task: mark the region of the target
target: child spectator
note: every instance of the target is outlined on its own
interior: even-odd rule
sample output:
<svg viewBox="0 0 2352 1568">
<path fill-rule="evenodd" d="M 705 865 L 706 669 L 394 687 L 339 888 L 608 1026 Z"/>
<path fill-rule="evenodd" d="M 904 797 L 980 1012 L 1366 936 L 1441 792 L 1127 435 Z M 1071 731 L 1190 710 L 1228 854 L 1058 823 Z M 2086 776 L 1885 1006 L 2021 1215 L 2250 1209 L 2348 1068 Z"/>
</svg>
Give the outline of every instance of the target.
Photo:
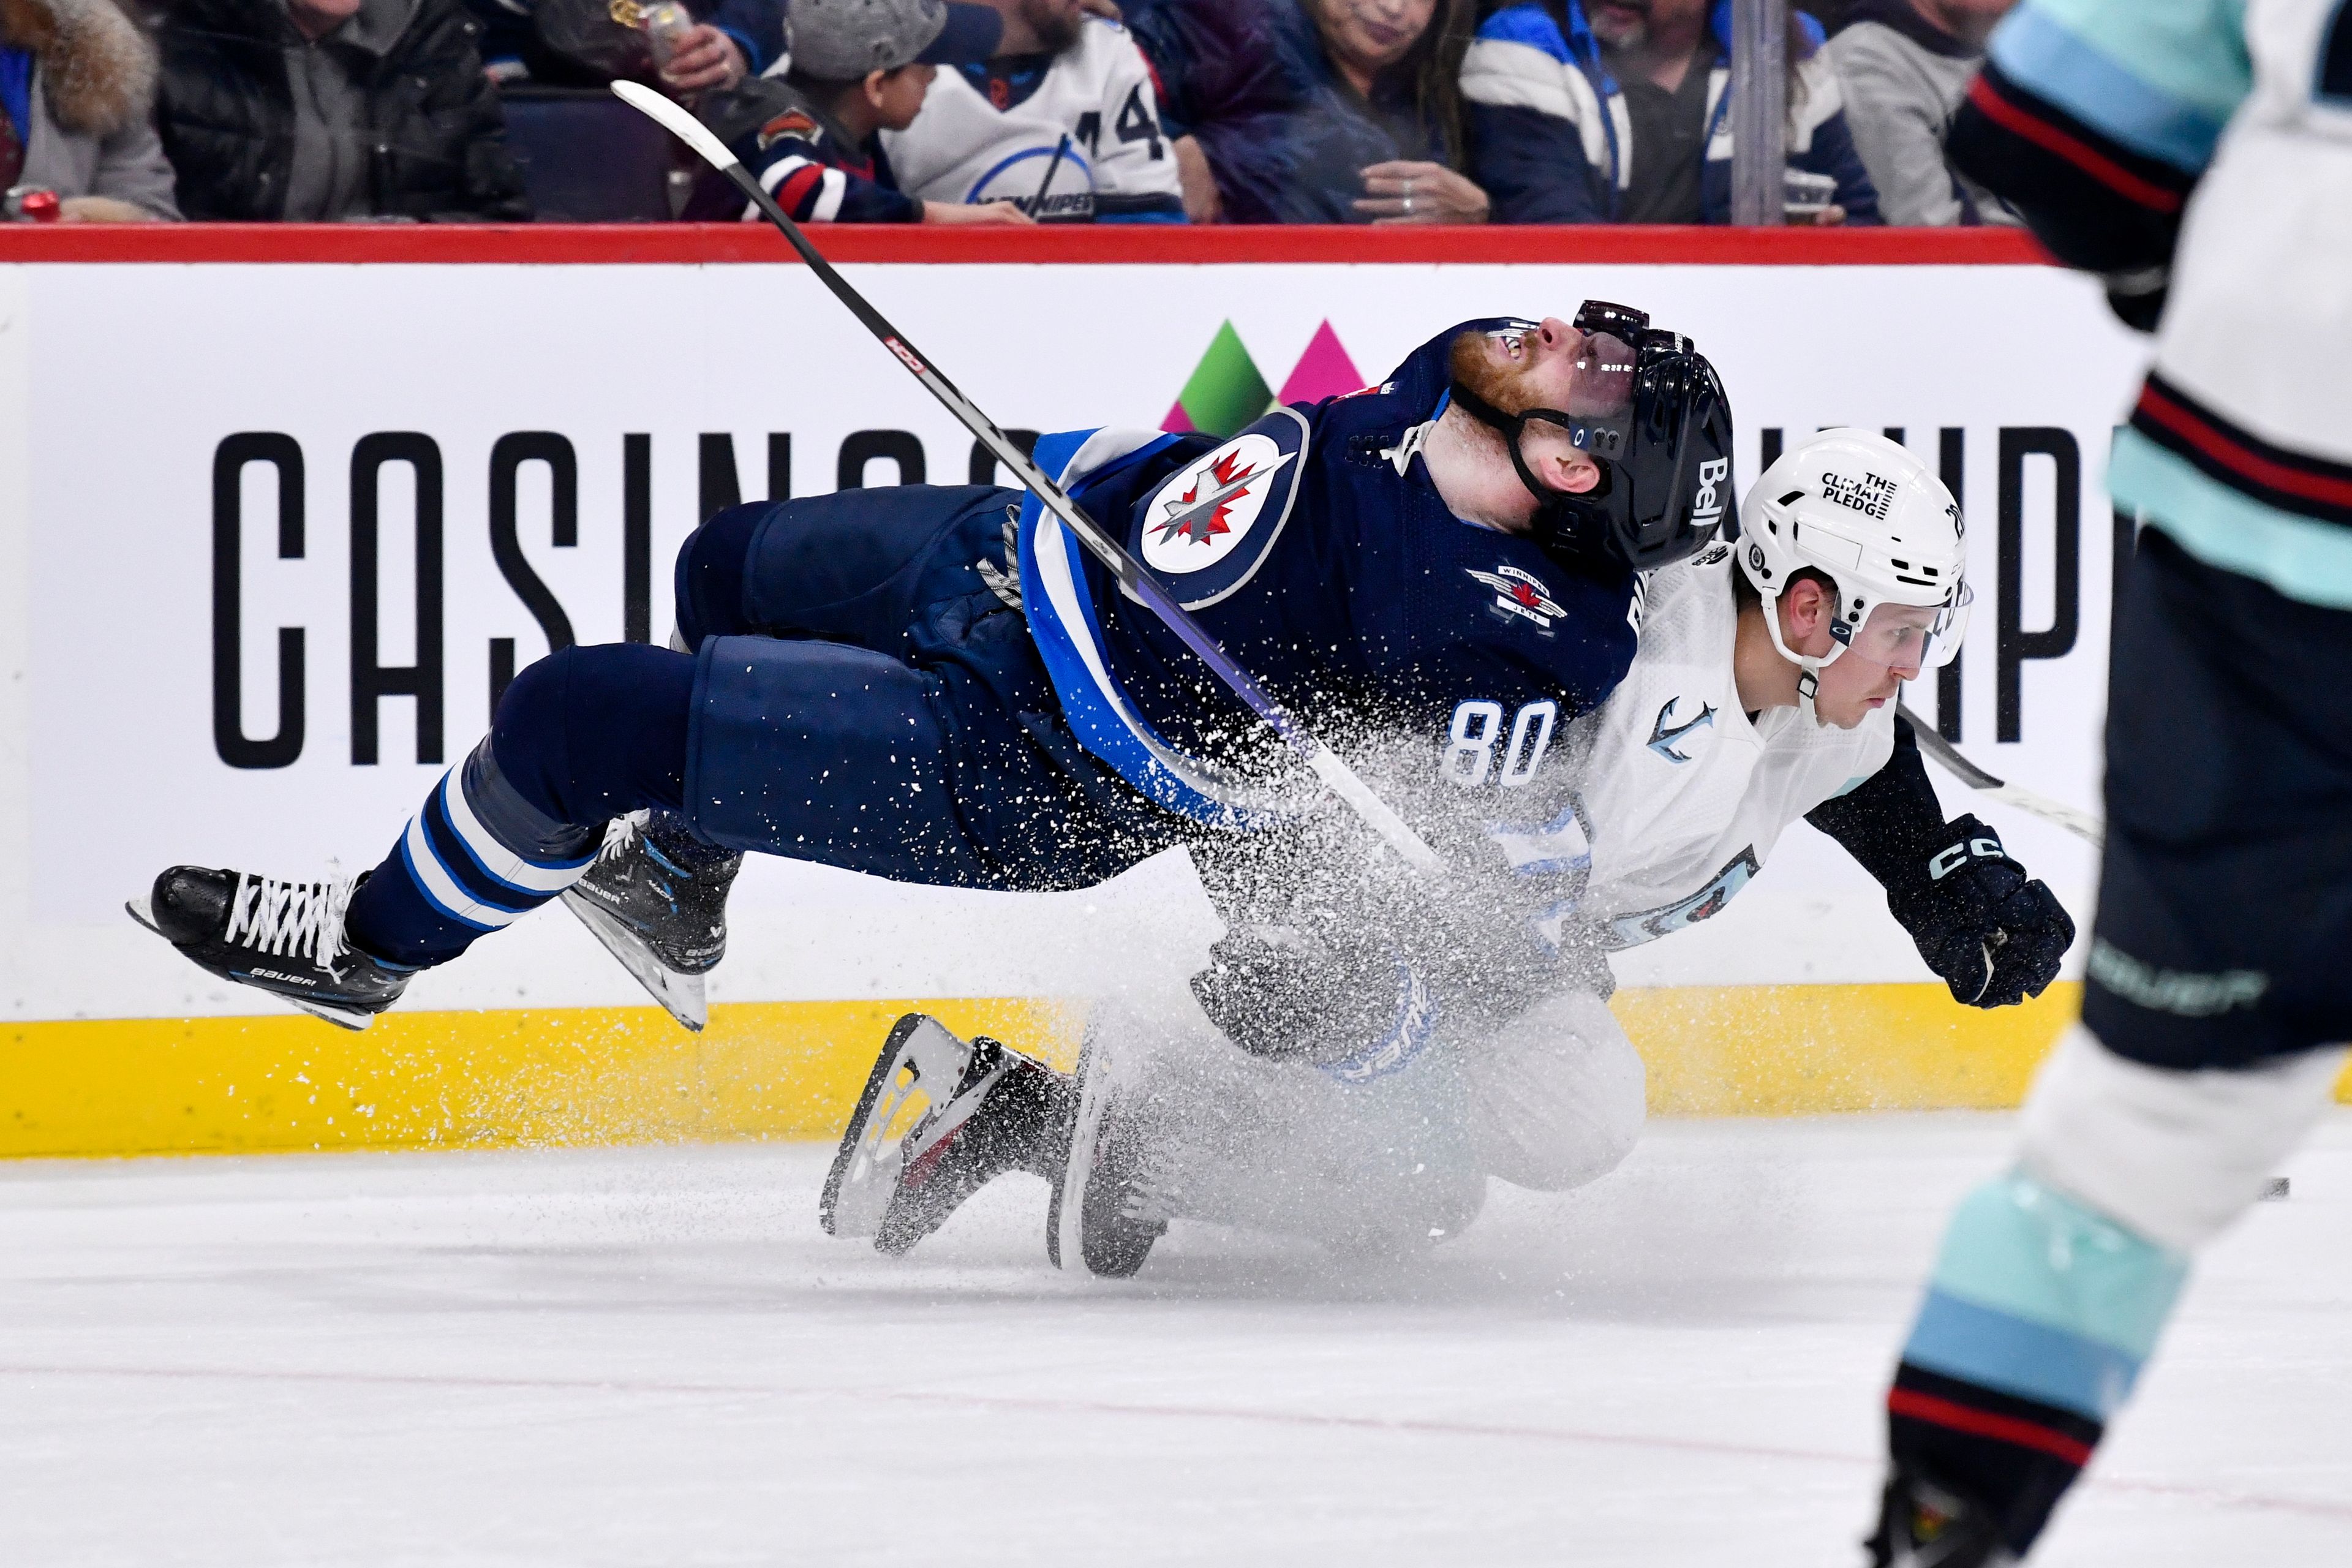
<svg viewBox="0 0 2352 1568">
<path fill-rule="evenodd" d="M 1167 88 L 1171 129 L 1186 135 L 1188 164 L 1195 146 L 1214 190 L 1192 196 L 1192 208 L 1242 223 L 1479 223 L 1489 216 L 1488 195 L 1462 173 L 1466 140 L 1457 85 L 1475 14 L 1473 0 L 1154 0 L 1131 11 L 1131 21 Z"/>
<path fill-rule="evenodd" d="M 919 200 L 899 191 L 880 152 L 879 132 L 903 130 L 917 121 L 940 65 L 976 63 L 994 53 L 1003 32 L 999 17 L 986 7 L 940 0 L 794 0 L 790 17 L 791 66 L 784 79 L 757 79 L 730 92 L 706 96 L 697 110 L 796 222 L 1030 222 L 1029 216 L 1010 200 L 971 205 Z M 759 216 L 730 184 L 715 179 L 703 183 L 686 215 L 689 218 Z"/>
<path fill-rule="evenodd" d="M 163 147 L 176 172 L 179 205 L 192 220 L 323 221 L 378 217 L 442 220 L 528 221 L 521 173 L 505 145 L 502 110 L 474 45 L 479 29 L 457 0 L 180 0 L 165 16 L 160 32 L 162 71 L 157 114 Z"/>
<path fill-rule="evenodd" d="M 140 221 L 179 217 L 173 194 L 173 175 L 151 122 L 156 57 L 151 45 L 110 0 L 0 0 L 0 191 L 18 184 L 56 192 L 65 221 Z"/>
<path fill-rule="evenodd" d="M 1838 74 L 1853 141 L 1879 196 L 1882 217 L 1891 226 L 2016 225 L 2018 218 L 2004 202 L 1948 167 L 1943 146 L 1953 119 L 1981 63 L 1991 30 L 2016 0 L 1861 0 L 1827 47 Z"/>
<path fill-rule="evenodd" d="M 1468 52 L 1462 79 L 1474 141 L 1473 174 L 1494 196 L 1498 220 L 1524 223 L 1727 224 L 1730 216 L 1729 0 L 1517 0 L 1487 17 Z M 1843 115 L 1836 74 L 1823 52 L 1821 26 L 1803 13 L 1790 12 L 1788 167 L 1834 180 L 1833 204 L 1818 221 L 1879 222 L 1877 198 Z"/>
<path fill-rule="evenodd" d="M 943 73 L 917 119 L 904 131 L 883 133 L 882 147 L 901 187 L 919 198 L 947 204 L 1012 200 L 1041 221 L 1186 222 L 1177 163 L 1147 62 L 1124 27 L 1076 0 L 987 0 L 1003 19 L 1003 40 L 994 58 Z"/>
</svg>

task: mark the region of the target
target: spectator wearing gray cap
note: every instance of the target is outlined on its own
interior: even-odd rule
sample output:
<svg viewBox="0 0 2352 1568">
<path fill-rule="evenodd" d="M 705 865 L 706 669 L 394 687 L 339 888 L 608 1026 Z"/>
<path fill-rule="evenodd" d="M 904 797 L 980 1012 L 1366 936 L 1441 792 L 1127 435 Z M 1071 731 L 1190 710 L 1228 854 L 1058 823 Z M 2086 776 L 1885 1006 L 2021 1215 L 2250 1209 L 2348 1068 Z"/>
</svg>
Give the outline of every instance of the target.
<svg viewBox="0 0 2352 1568">
<path fill-rule="evenodd" d="M 983 61 L 998 47 L 1003 24 L 994 10 L 949 0 L 793 0 L 787 24 L 791 66 L 784 79 L 751 79 L 728 93 L 706 95 L 696 110 L 796 222 L 1029 223 L 1030 216 L 1011 200 L 974 205 L 919 200 L 898 190 L 881 152 L 879 132 L 909 126 L 922 109 L 938 65 Z M 688 218 L 754 216 L 732 187 L 706 182 L 686 215 Z"/>
</svg>

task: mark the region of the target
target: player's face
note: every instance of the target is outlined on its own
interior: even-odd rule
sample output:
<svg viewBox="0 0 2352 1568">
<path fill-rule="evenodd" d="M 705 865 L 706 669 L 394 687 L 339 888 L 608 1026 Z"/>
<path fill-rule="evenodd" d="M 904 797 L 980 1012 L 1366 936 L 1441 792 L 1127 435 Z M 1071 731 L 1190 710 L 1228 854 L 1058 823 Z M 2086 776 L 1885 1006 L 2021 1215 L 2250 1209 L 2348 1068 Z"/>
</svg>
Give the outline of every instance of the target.
<svg viewBox="0 0 2352 1568">
<path fill-rule="evenodd" d="M 1897 700 L 1903 681 L 1919 673 L 1916 661 L 1907 667 L 1874 663 L 1851 648 L 1820 670 L 1814 709 L 1821 721 L 1840 729 L 1853 729 L 1872 712 Z"/>
<path fill-rule="evenodd" d="M 1873 611 L 1854 642 L 1820 669 L 1813 710 L 1822 722 L 1842 729 L 1853 729 L 1872 712 L 1897 700 L 1903 681 L 1918 677 L 1928 633 L 1938 616 L 1934 607 L 1883 605 Z M 1837 602 L 1816 580 L 1793 582 L 1779 601 L 1782 636 L 1791 652 L 1810 657 L 1826 657 L 1838 647 L 1829 626 Z"/>
<path fill-rule="evenodd" d="M 1557 317 L 1546 319 L 1530 330 L 1464 334 L 1455 343 L 1450 365 L 1454 377 L 1503 413 L 1514 415 L 1534 408 L 1551 408 L 1580 417 L 1601 417 L 1622 412 L 1632 395 L 1634 353 L 1613 336 L 1583 333 Z"/>
</svg>

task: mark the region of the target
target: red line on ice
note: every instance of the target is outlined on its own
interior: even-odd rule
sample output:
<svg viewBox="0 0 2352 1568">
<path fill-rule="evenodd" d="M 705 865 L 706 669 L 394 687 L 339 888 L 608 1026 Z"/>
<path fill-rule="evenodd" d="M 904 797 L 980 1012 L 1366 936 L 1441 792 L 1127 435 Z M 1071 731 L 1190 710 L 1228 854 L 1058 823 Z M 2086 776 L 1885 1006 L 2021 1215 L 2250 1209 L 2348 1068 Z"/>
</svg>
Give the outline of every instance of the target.
<svg viewBox="0 0 2352 1568">
<path fill-rule="evenodd" d="M 467 1374 L 381 1373 L 256 1369 L 0 1364 L 0 1379 L 52 1376 L 168 1380 L 271 1382 L 399 1388 L 440 1388 L 669 1395 L 864 1400 L 1034 1414 L 1175 1417 L 1299 1427 L 1580 1444 L 1849 1466 L 1878 1466 L 1880 1456 L 1642 1434 L 1413 1418 L 1389 1418 L 1224 1406 L 1174 1405 L 937 1392 L 734 1384 L 656 1381 L 509 1377 Z M 2168 1482 L 2094 1475 L 2083 1484 L 2101 1489 L 2170 1497 L 2227 1508 L 2292 1513 L 2352 1523 L 2352 1504 Z"/>
</svg>

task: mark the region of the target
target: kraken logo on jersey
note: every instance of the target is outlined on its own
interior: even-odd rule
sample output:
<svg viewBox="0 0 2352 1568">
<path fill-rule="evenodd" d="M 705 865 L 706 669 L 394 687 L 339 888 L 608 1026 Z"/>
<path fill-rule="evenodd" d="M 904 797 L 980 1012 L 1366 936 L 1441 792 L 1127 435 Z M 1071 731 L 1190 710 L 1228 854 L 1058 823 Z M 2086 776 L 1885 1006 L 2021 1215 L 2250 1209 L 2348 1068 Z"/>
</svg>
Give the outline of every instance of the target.
<svg viewBox="0 0 2352 1568">
<path fill-rule="evenodd" d="M 1289 409 L 1282 407 L 1177 471 L 1136 511 L 1130 545 L 1154 572 L 1171 581 L 1187 610 L 1213 605 L 1245 584 L 1269 552 L 1289 516 L 1307 437 L 1306 421 Z"/>
<path fill-rule="evenodd" d="M 1717 710 L 1710 705 L 1703 707 L 1699 714 L 1686 722 L 1669 729 L 1668 721 L 1673 717 L 1680 700 L 1678 696 L 1667 700 L 1657 714 L 1647 743 L 1648 749 L 1672 763 L 1688 763 L 1692 759 L 1690 755 L 1676 749 L 1677 742 L 1698 728 L 1712 725 Z"/>
</svg>

